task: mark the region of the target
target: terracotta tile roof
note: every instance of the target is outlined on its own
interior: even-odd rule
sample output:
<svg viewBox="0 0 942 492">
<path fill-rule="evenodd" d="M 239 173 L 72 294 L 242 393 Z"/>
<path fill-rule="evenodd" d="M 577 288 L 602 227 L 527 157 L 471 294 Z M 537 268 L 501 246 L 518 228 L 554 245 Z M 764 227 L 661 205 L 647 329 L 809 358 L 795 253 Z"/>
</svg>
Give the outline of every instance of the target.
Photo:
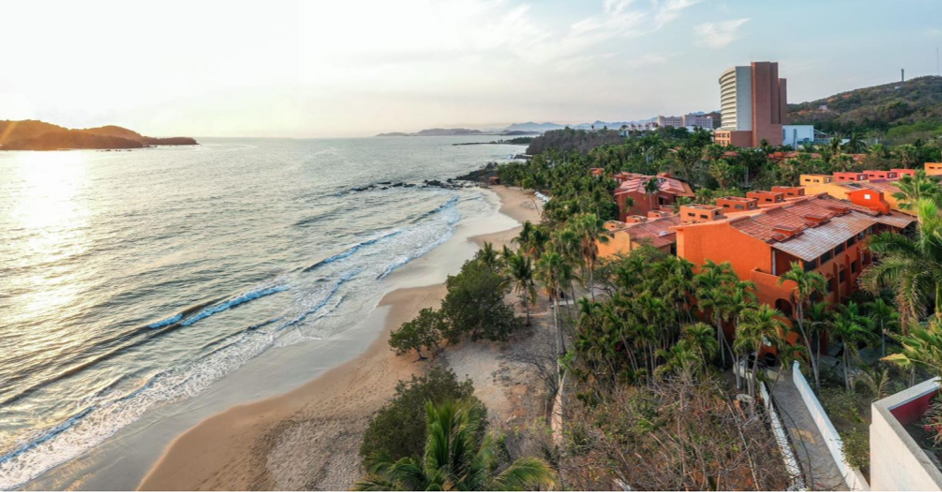
<svg viewBox="0 0 942 492">
<path fill-rule="evenodd" d="M 816 258 L 876 223 L 884 224 L 899 228 L 907 227 L 914 219 L 899 213 L 883 214 L 861 206 L 823 194 L 802 197 L 797 197 L 786 200 L 785 204 L 765 209 L 755 214 L 747 215 L 741 214 L 729 220 L 730 225 L 744 233 L 768 243 L 775 248 L 809 261 Z"/>
<path fill-rule="evenodd" d="M 816 227 L 810 227 L 803 230 L 802 234 L 784 241 L 773 244 L 773 248 L 787 253 L 806 261 L 813 261 L 842 243 L 873 225 L 872 218 L 854 212 L 834 217 L 826 223 Z"/>
<path fill-rule="evenodd" d="M 676 232 L 670 228 L 681 223 L 680 216 L 675 214 L 671 216 L 662 218 L 648 220 L 644 222 L 628 224 L 618 231 L 625 231 L 629 233 L 632 241 L 644 244 L 649 244 L 655 247 L 661 247 L 672 244 L 676 241 Z"/>
<path fill-rule="evenodd" d="M 657 177 L 633 173 L 620 173 L 619 177 L 624 180 L 615 192 L 615 194 L 636 192 L 641 193 L 645 192 L 644 186 L 650 179 L 657 179 L 660 191 L 678 196 L 695 196 L 689 184 L 679 179 L 670 177 Z"/>
</svg>

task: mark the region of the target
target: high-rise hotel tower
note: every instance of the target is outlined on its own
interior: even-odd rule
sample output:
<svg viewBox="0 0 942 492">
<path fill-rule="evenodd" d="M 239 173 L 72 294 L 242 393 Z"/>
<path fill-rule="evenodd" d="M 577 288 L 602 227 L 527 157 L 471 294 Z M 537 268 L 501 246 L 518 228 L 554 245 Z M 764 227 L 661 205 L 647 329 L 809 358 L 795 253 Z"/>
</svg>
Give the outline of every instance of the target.
<svg viewBox="0 0 942 492">
<path fill-rule="evenodd" d="M 787 113 L 786 80 L 778 78 L 778 62 L 754 62 L 749 66 L 734 67 L 724 71 L 719 80 L 720 87 L 722 124 L 714 133 L 714 139 L 717 144 L 744 147 L 757 147 L 763 139 L 773 146 L 780 146 L 783 140 L 782 125 L 787 124 Z"/>
</svg>

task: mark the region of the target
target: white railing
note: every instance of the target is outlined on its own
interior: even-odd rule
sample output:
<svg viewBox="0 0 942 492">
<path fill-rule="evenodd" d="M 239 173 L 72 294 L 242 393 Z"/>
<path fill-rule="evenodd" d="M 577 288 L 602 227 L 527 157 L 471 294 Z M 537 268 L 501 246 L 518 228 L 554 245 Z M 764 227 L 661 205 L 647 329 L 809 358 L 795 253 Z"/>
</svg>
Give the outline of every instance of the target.
<svg viewBox="0 0 942 492">
<path fill-rule="evenodd" d="M 798 362 L 795 362 L 792 369 L 793 382 L 801 395 L 804 403 L 814 421 L 834 461 L 850 490 L 855 491 L 869 491 L 870 487 L 863 475 L 858 469 L 852 467 L 844 461 L 842 439 L 806 380 L 800 371 Z"/>
</svg>

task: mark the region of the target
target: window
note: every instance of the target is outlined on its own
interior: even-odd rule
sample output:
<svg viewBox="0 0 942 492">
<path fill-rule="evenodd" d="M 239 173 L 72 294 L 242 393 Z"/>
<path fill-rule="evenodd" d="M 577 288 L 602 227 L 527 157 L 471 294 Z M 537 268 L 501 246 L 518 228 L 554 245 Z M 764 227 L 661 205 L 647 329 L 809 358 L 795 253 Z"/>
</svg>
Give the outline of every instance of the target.
<svg viewBox="0 0 942 492">
<path fill-rule="evenodd" d="M 820 257 L 820 264 L 823 264 L 831 259 L 833 255 L 831 251 L 829 251 L 825 253 Z"/>
<path fill-rule="evenodd" d="M 847 247 L 853 246 L 856 242 L 857 241 L 856 237 L 853 237 L 852 235 L 852 237 L 848 239 L 846 243 L 847 245 Z"/>
<path fill-rule="evenodd" d="M 864 194 L 865 201 L 866 200 L 871 200 L 871 195 L 869 194 Z"/>
<path fill-rule="evenodd" d="M 845 276 L 846 270 L 846 269 L 839 271 L 839 280 L 841 283 L 845 282 L 846 274 Z"/>
<path fill-rule="evenodd" d="M 709 216 L 704 214 L 701 214 L 700 217 L 702 219 L 709 219 Z"/>
<path fill-rule="evenodd" d="M 862 232 L 857 234 L 857 240 L 863 240 L 864 238 L 864 232 Z"/>
<path fill-rule="evenodd" d="M 806 272 L 813 270 L 817 267 L 817 265 L 816 261 L 804 261 L 803 264 L 805 273 Z"/>
<path fill-rule="evenodd" d="M 840 243 L 834 250 L 834 255 L 839 254 L 845 250 L 845 247 L 843 243 Z"/>
<path fill-rule="evenodd" d="M 689 212 L 687 213 L 688 217 L 694 217 L 695 219 L 696 215 L 696 214 L 692 212 Z"/>
<path fill-rule="evenodd" d="M 855 274 L 857 273 L 857 269 L 858 269 L 857 265 L 857 261 L 853 261 L 852 263 L 851 261 L 851 272 Z"/>
<path fill-rule="evenodd" d="M 741 205 L 735 205 L 735 209 L 740 210 L 744 209 L 743 208 L 743 206 Z"/>
</svg>

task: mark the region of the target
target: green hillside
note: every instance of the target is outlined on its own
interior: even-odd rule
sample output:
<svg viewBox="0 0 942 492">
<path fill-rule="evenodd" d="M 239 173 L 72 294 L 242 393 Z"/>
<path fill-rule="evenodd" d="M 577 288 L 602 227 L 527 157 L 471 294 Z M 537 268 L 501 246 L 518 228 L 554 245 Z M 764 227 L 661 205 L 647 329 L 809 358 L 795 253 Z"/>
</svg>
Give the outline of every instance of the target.
<svg viewBox="0 0 942 492">
<path fill-rule="evenodd" d="M 853 130 L 878 134 L 887 139 L 902 143 L 910 142 L 920 138 L 924 139 L 942 135 L 942 76 L 923 76 L 902 83 L 898 82 L 853 90 L 818 100 L 789 105 L 789 124 L 814 124 L 818 129 L 828 133 L 846 134 Z"/>
</svg>

